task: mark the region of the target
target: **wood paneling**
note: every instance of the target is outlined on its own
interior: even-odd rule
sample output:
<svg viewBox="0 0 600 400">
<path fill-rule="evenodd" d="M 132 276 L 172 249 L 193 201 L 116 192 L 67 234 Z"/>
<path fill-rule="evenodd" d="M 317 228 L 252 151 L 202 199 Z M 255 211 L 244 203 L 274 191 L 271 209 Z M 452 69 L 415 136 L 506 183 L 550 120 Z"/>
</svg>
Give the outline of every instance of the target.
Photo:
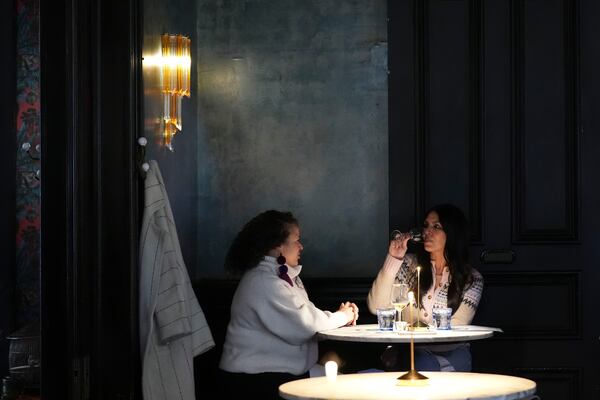
<svg viewBox="0 0 600 400">
<path fill-rule="evenodd" d="M 389 1 L 390 99 L 390 163 L 390 220 L 395 229 L 420 220 L 423 209 L 441 201 L 453 202 L 465 210 L 472 222 L 471 253 L 483 254 L 481 267 L 486 283 L 475 323 L 502 327 L 505 333 L 473 345 L 474 370 L 512 374 L 516 368 L 579 368 L 581 379 L 571 381 L 580 391 L 556 389 L 567 398 L 596 398 L 600 389 L 594 382 L 595 364 L 577 355 L 597 348 L 598 320 L 586 317 L 597 303 L 595 294 L 599 271 L 593 262 L 600 255 L 594 239 L 599 217 L 596 209 L 600 196 L 596 176 L 599 169 L 598 147 L 597 72 L 600 61 L 597 41 L 600 6 L 593 0 L 459 0 Z M 540 393 L 554 393 L 550 380 L 540 378 Z M 406 18 L 407 8 L 412 18 Z"/>
<path fill-rule="evenodd" d="M 500 327 L 505 333 L 497 337 L 503 340 L 536 339 L 577 339 L 581 337 L 580 273 L 575 271 L 561 272 L 538 272 L 509 271 L 505 272 L 484 272 L 485 285 L 484 294 L 476 318 L 477 324 Z"/>
<path fill-rule="evenodd" d="M 511 4 L 512 21 L 513 141 L 513 239 L 514 243 L 533 242 L 568 242 L 577 241 L 579 236 L 579 155 L 580 115 L 578 8 L 578 0 L 549 0 L 542 8 L 534 1 L 513 0 Z"/>
<path fill-rule="evenodd" d="M 514 372 L 516 375 L 533 380 L 538 384 L 538 390 L 536 394 L 544 400 L 580 399 L 580 394 L 579 387 L 581 383 L 580 381 L 581 370 L 577 368 L 516 368 Z"/>
<path fill-rule="evenodd" d="M 484 126 L 483 121 L 483 27 L 482 6 L 479 1 L 424 1 L 415 3 L 417 59 L 416 90 L 419 101 L 417 110 L 416 153 L 417 191 L 416 217 L 421 218 L 426 209 L 435 204 L 449 202 L 459 205 L 468 216 L 471 223 L 472 242 L 482 242 L 484 220 L 482 214 L 483 200 L 482 179 Z"/>
</svg>

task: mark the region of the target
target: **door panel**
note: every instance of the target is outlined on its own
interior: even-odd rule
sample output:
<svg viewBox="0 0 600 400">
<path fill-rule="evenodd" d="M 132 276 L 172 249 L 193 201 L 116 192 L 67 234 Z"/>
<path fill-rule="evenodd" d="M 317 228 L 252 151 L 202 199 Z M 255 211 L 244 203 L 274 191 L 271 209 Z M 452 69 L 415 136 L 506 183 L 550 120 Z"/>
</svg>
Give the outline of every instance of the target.
<svg viewBox="0 0 600 400">
<path fill-rule="evenodd" d="M 470 157 L 478 155 L 477 149 L 472 148 L 470 139 L 472 134 L 469 124 L 469 116 L 472 111 L 469 106 L 469 89 L 472 82 L 469 78 L 469 46 L 465 39 L 469 26 L 468 14 L 465 1 L 432 1 L 429 8 L 425 9 L 426 33 L 424 37 L 424 68 L 427 93 L 424 97 L 423 117 L 426 122 L 421 136 L 424 146 L 421 156 L 423 163 L 423 202 L 422 207 L 442 201 L 450 201 L 463 207 L 466 211 L 470 211 L 469 193 L 474 189 L 470 183 Z M 447 186 L 460 188 L 460 190 L 448 191 Z"/>
<path fill-rule="evenodd" d="M 513 229 L 515 242 L 542 242 L 575 241 L 578 236 L 578 147 L 580 126 L 579 122 L 578 59 L 576 27 L 577 21 L 576 1 L 514 1 L 510 4 L 511 16 L 512 52 L 513 122 L 513 181 L 511 185 L 514 189 L 513 206 L 514 214 Z M 491 74 L 497 70 L 490 68 Z"/>
<path fill-rule="evenodd" d="M 478 309 L 477 320 L 479 324 L 487 326 L 500 326 L 503 330 L 502 339 L 571 339 L 575 340 L 581 338 L 580 301 L 580 273 L 576 271 L 564 272 L 522 272 L 494 272 L 488 271 L 485 275 L 485 294 Z"/>
<path fill-rule="evenodd" d="M 599 85 L 592 72 L 599 67 L 596 21 L 600 7 L 591 0 L 524 1 L 520 0 L 427 0 L 388 2 L 390 22 L 390 227 L 401 229 L 420 223 L 424 210 L 437 203 L 453 202 L 465 210 L 472 225 L 471 256 L 486 280 L 483 297 L 474 323 L 501 327 L 505 331 L 491 339 L 472 343 L 474 371 L 513 374 L 536 380 L 539 394 L 544 400 L 599 398 L 598 368 L 593 361 L 600 355 L 600 319 L 589 317 L 591 308 L 598 304 L 596 293 L 599 280 L 595 231 L 600 224 L 600 218 L 596 209 L 600 195 L 594 176 L 600 170 L 599 117 L 597 112 Z"/>
</svg>

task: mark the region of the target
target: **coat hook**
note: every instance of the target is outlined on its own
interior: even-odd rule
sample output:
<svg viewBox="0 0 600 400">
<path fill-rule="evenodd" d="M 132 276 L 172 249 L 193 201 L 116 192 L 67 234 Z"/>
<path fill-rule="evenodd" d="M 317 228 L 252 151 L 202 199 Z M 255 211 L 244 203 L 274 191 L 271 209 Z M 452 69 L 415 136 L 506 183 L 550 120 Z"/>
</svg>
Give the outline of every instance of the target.
<svg viewBox="0 0 600 400">
<path fill-rule="evenodd" d="M 146 138 L 142 136 L 138 138 L 137 142 L 138 142 L 139 146 L 137 154 L 137 164 L 140 170 L 140 173 L 143 179 L 144 177 L 145 179 L 146 173 L 149 169 L 149 164 L 145 162 L 145 154 L 147 142 Z"/>
<path fill-rule="evenodd" d="M 26 142 L 22 144 L 21 149 L 27 153 L 29 157 L 33 160 L 40 160 L 40 157 L 38 156 L 34 156 L 31 152 L 31 144 L 28 142 Z M 40 143 L 35 146 L 35 150 L 39 153 L 41 149 Z"/>
</svg>

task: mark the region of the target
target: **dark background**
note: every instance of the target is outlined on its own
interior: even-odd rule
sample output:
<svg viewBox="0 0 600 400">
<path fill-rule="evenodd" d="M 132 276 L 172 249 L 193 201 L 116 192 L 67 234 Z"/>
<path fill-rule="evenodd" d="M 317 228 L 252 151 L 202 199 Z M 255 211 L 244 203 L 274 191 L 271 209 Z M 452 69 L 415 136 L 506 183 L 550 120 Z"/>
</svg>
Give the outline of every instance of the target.
<svg viewBox="0 0 600 400">
<path fill-rule="evenodd" d="M 8 368 L 8 342 L 4 338 L 15 329 L 15 313 L 14 282 L 16 251 L 16 209 L 15 204 L 16 176 L 16 61 L 13 57 L 3 57 L 0 67 L 0 121 L 0 128 L 3 144 L 0 148 L 0 181 L 7 183 L 0 200 L 0 345 L 0 371 L 4 374 Z M 10 2 L 2 2 L 0 10 L 0 48 L 4 54 L 16 55 L 16 16 L 14 4 Z"/>
<path fill-rule="evenodd" d="M 502 327 L 505 333 L 473 344 L 474 370 L 521 375 L 535 380 L 542 399 L 598 398 L 599 323 L 595 315 L 599 251 L 595 241 L 600 218 L 595 207 L 600 201 L 595 175 L 599 168 L 598 102 L 600 65 L 597 22 L 600 8 L 596 1 L 392 1 L 388 2 L 389 124 L 389 226 L 416 225 L 429 204 L 452 200 L 466 210 L 473 225 L 472 254 L 475 261 L 485 249 L 491 254 L 478 260 L 487 285 L 475 323 Z M 59 1 L 41 8 L 41 56 L 43 160 L 42 203 L 42 391 L 45 398 L 77 398 L 120 399 L 139 397 L 139 371 L 136 304 L 137 288 L 138 175 L 133 161 L 141 114 L 140 3 L 109 1 L 90 2 Z M 312 298 L 320 307 L 331 308 L 343 297 L 363 305 L 371 279 L 350 276 L 343 278 L 314 277 L 305 282 Z M 233 281 L 204 279 L 194 283 L 218 345 L 222 344 Z M 14 218 L 2 208 L 2 262 L 2 326 L 10 327 L 14 318 L 10 303 Z M 7 143 L 0 158 L 3 174 L 14 170 L 14 102 L 3 98 L 1 128 Z M 219 346 L 196 359 L 199 391 L 205 393 L 201 382 L 215 369 Z M 14 67 L 2 62 L 2 88 L 13 94 Z M 0 42 L 6 54 L 13 52 L 10 14 L 1 13 L 8 35 Z M 11 208 L 11 175 L 7 175 L 7 209 Z"/>
<path fill-rule="evenodd" d="M 160 33 L 175 32 L 189 36 L 192 42 L 191 97 L 182 100 L 183 129 L 173 137 L 174 152 L 162 145 L 160 119 L 163 103 L 160 87 L 160 69 L 145 63 L 143 68 L 144 134 L 149 140 L 147 158 L 157 160 L 168 191 L 178 229 L 183 255 L 192 278 L 223 278 L 225 273 L 222 266 L 227 248 L 240 227 L 259 212 L 272 208 L 292 211 L 300 221 L 303 244 L 303 276 L 373 276 L 387 247 L 389 233 L 388 202 L 388 56 L 386 1 L 265 0 L 249 2 L 216 2 L 212 0 L 178 0 L 167 3 L 157 0 L 146 0 L 143 5 L 143 56 L 147 59 L 160 49 Z"/>
</svg>

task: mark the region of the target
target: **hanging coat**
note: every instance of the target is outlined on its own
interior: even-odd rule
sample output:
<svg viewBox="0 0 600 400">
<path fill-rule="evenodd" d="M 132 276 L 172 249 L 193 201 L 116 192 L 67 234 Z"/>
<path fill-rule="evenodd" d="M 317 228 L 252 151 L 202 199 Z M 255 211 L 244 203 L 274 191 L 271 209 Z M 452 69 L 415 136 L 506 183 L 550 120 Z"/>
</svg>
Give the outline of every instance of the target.
<svg viewBox="0 0 600 400">
<path fill-rule="evenodd" d="M 142 387 L 144 400 L 195 400 L 193 358 L 214 346 L 214 341 L 203 312 L 192 288 L 187 270 L 183 260 L 172 212 L 162 177 L 156 161 L 151 159 L 145 180 L 145 204 L 140 241 L 140 282 L 139 293 L 140 337 L 142 368 Z"/>
</svg>

